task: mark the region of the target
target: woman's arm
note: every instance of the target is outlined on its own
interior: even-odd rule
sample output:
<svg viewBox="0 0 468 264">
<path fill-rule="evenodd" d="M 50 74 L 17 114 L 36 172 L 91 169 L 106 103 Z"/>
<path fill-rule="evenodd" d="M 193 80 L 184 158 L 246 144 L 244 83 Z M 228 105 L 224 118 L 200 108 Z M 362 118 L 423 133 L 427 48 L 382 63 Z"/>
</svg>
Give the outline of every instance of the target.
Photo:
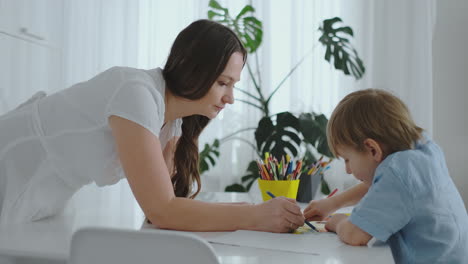
<svg viewBox="0 0 468 264">
<path fill-rule="evenodd" d="M 146 129 L 135 123 L 126 119 L 111 115 L 109 122 L 116 143 L 118 154 L 130 186 L 135 197 L 148 219 L 159 228 L 192 231 L 224 231 L 241 229 L 277 232 L 285 232 L 303 225 L 304 218 L 299 207 L 294 200 L 280 197 L 261 204 L 253 205 L 224 204 L 208 203 L 191 199 L 175 197 L 169 173 L 165 163 L 159 139 Z"/>
</svg>

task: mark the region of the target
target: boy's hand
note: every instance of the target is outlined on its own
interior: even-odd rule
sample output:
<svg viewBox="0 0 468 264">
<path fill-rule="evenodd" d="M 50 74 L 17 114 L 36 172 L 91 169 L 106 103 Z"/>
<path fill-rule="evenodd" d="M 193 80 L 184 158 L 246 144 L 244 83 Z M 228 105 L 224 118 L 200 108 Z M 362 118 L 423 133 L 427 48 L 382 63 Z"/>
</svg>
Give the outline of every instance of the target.
<svg viewBox="0 0 468 264">
<path fill-rule="evenodd" d="M 333 199 L 327 198 L 319 200 L 312 200 L 304 211 L 304 217 L 309 221 L 321 221 L 323 220 L 336 210 L 332 200 Z"/>
<path fill-rule="evenodd" d="M 329 231 L 335 232 L 336 234 L 337 225 L 342 221 L 347 219 L 349 217 L 345 214 L 335 214 L 331 217 L 330 217 L 325 226 L 325 228 Z"/>
<path fill-rule="evenodd" d="M 372 237 L 372 236 L 355 225 L 348 221 L 348 216 L 345 214 L 335 214 L 326 222 L 325 228 L 330 231 L 337 233 L 337 234 L 342 241 L 350 245 L 357 246 L 365 246 Z"/>
</svg>

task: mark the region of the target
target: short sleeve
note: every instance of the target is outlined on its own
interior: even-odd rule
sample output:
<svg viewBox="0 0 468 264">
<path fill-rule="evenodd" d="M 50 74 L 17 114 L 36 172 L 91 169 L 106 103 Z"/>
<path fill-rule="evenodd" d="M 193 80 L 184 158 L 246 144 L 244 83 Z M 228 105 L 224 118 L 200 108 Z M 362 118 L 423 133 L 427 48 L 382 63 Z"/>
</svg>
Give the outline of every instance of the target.
<svg viewBox="0 0 468 264">
<path fill-rule="evenodd" d="M 182 127 L 183 121 L 180 117 L 179 119 L 176 119 L 176 120 L 174 128 L 174 136 L 176 137 L 180 137 L 182 134 Z"/>
<path fill-rule="evenodd" d="M 160 92 L 143 82 L 134 81 L 130 81 L 121 86 L 111 98 L 107 105 L 106 114 L 106 118 L 112 115 L 121 117 L 136 123 L 147 129 L 156 136 L 159 137 L 160 130 L 163 124 L 164 116 L 164 101 Z"/>
<path fill-rule="evenodd" d="M 387 168 L 382 170 L 377 170 L 375 177 L 379 180 L 375 180 L 368 192 L 353 210 L 349 220 L 352 223 L 381 241 L 387 241 L 390 236 L 400 230 L 410 221 L 411 203 L 407 189 L 399 177 L 393 171 Z"/>
</svg>

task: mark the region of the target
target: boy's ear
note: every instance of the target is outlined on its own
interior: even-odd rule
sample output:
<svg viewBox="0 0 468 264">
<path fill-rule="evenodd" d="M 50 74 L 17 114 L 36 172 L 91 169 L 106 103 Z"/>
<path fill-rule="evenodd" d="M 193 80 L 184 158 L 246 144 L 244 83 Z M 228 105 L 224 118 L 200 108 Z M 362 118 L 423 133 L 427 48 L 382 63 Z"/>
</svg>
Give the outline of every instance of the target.
<svg viewBox="0 0 468 264">
<path fill-rule="evenodd" d="M 384 155 L 383 150 L 379 143 L 372 139 L 368 138 L 364 140 L 364 145 L 366 149 L 370 152 L 373 158 L 376 162 L 380 162 L 384 159 Z"/>
</svg>

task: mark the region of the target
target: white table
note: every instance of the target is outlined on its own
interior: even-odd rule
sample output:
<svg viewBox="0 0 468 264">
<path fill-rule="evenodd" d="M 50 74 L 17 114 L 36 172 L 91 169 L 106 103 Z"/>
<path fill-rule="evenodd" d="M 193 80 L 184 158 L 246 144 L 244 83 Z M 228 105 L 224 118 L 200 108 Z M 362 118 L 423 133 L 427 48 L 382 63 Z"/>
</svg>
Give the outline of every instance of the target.
<svg viewBox="0 0 468 264">
<path fill-rule="evenodd" d="M 125 228 L 137 230 L 141 228 L 144 218 L 143 214 L 139 208 L 135 206 L 135 202 L 126 202 L 118 207 L 107 207 L 99 205 L 99 201 L 93 201 L 89 207 L 85 208 L 67 208 L 62 215 L 35 223 L 0 226 L 0 263 L 48 263 L 52 264 L 65 263 L 68 257 L 71 237 L 74 231 L 82 227 L 92 226 Z M 246 247 L 212 244 L 222 263 L 263 263 L 267 264 L 284 263 L 326 263 L 330 264 L 353 263 L 394 263 L 389 246 L 376 248 L 358 247 L 353 247 L 345 245 L 332 255 L 313 255 L 276 251 Z M 205 201 L 220 202 L 251 202 L 249 194 L 229 193 L 201 193 L 198 198 Z M 221 232 L 210 233 L 206 232 L 201 235 L 206 237 L 224 234 Z"/>
</svg>

